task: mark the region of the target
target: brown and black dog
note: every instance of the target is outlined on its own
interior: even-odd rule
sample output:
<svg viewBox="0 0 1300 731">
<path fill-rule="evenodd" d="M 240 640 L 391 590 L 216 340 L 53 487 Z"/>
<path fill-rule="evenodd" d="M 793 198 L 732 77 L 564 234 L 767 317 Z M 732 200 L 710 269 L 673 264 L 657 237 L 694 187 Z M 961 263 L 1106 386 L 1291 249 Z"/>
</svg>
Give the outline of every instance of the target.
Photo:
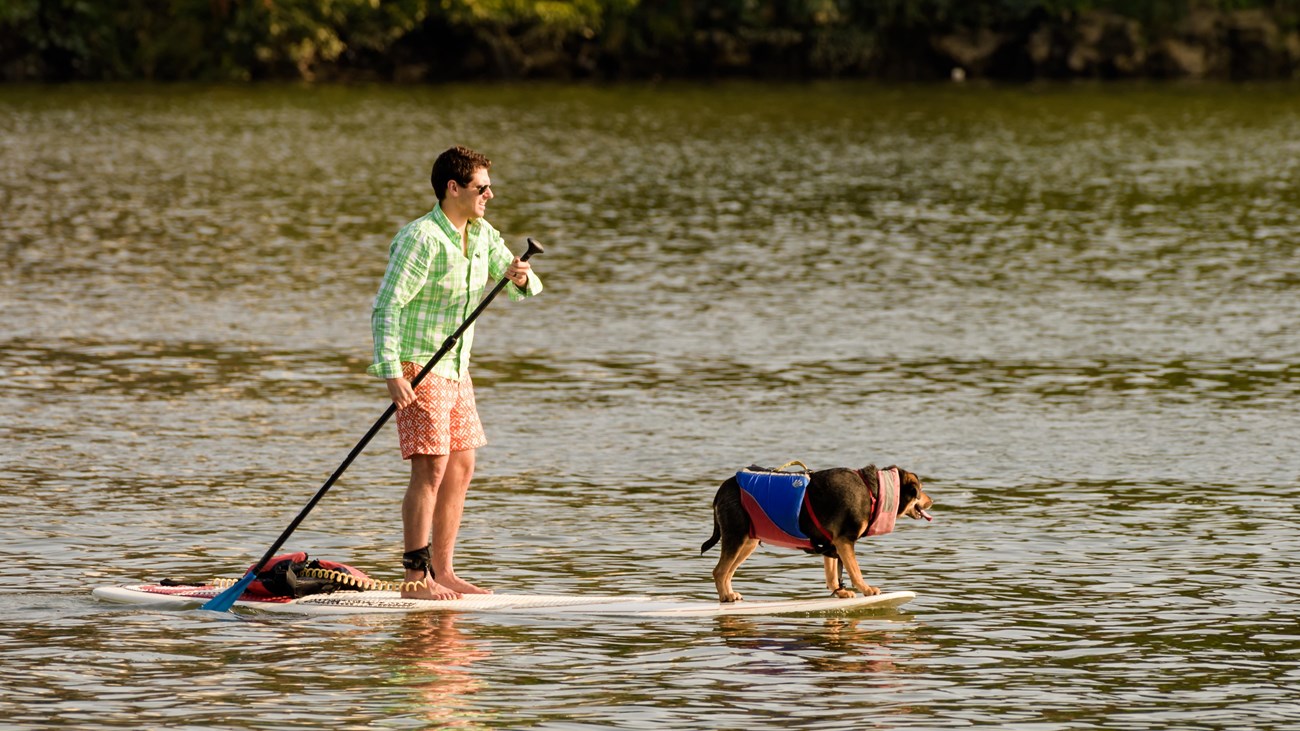
<svg viewBox="0 0 1300 731">
<path fill-rule="evenodd" d="M 823 554 L 827 586 L 837 598 L 854 597 L 854 592 L 840 582 L 840 563 L 847 569 L 853 585 L 866 596 L 880 594 L 879 589 L 869 586 L 863 578 L 854 551 L 855 542 L 866 533 L 872 520 L 872 506 L 879 489 L 877 467 L 870 465 L 860 470 L 836 468 L 811 472 L 804 505 L 798 515 L 799 528 L 808 536 L 818 536 L 822 545 L 818 549 L 805 552 Z M 713 573 L 720 602 L 735 602 L 743 597 L 732 589 L 731 580 L 736 570 L 759 545 L 750 516 L 742 502 L 740 485 L 734 476 L 722 483 L 713 501 L 714 528 L 712 536 L 701 545 L 701 554 L 721 540 L 721 555 Z M 898 471 L 899 493 L 896 516 L 932 519 L 926 511 L 933 505 L 932 499 L 923 492 L 923 485 L 916 475 L 900 468 L 889 467 Z"/>
</svg>

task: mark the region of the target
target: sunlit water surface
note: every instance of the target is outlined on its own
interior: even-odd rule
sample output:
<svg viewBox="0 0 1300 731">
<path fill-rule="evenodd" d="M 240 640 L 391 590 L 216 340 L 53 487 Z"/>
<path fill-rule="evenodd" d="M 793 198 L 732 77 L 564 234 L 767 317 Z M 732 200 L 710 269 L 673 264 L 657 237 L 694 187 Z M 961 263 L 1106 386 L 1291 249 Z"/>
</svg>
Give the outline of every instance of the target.
<svg viewBox="0 0 1300 731">
<path fill-rule="evenodd" d="M 1294 728 L 1300 723 L 1300 405 L 1300 96 L 1289 86 L 957 88 L 825 84 L 804 87 L 0 88 L 0 714 L 6 728 L 367 728 L 725 729 L 1002 727 L 1015 729 Z M 531 303 L 495 302 L 479 323 L 474 372 L 491 445 L 481 450 L 457 557 L 463 575 L 506 592 L 661 593 L 710 601 L 713 554 L 699 557 L 715 486 L 737 467 L 798 459 L 814 467 L 900 464 L 924 477 L 937 519 L 863 544 L 868 581 L 920 594 L 905 609 L 867 617 L 604 620 L 446 614 L 318 619 L 135 610 L 93 600 L 90 586 L 238 574 L 268 546 L 385 407 L 383 384 L 368 378 L 370 305 L 394 230 L 432 205 L 426 172 L 436 152 L 456 142 L 483 149 L 495 160 L 489 217 L 519 252 L 527 235 L 548 246 L 535 262 L 548 291 Z M 396 578 L 404 470 L 390 425 L 297 531 L 289 547 Z M 736 587 L 752 599 L 822 596 L 820 565 L 802 554 L 762 549 L 739 571 Z"/>
</svg>

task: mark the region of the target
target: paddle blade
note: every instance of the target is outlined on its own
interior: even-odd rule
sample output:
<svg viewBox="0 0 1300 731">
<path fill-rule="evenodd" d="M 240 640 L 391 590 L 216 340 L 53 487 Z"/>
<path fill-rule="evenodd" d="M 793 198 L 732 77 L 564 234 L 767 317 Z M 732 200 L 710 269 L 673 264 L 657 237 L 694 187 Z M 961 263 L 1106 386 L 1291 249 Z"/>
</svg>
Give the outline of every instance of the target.
<svg viewBox="0 0 1300 731">
<path fill-rule="evenodd" d="M 222 612 L 229 611 L 236 601 L 256 577 L 255 572 L 251 571 L 236 583 L 202 605 L 201 609 Z"/>
</svg>

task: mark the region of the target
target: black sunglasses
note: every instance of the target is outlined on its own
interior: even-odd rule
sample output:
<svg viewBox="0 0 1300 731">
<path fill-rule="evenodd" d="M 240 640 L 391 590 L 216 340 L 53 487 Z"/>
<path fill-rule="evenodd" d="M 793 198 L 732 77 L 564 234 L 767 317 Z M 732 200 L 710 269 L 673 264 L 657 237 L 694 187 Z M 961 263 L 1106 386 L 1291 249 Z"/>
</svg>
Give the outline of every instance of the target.
<svg viewBox="0 0 1300 731">
<path fill-rule="evenodd" d="M 462 188 L 469 189 L 477 188 L 477 195 L 481 196 L 491 188 L 491 183 L 478 186 L 458 183 Z"/>
</svg>

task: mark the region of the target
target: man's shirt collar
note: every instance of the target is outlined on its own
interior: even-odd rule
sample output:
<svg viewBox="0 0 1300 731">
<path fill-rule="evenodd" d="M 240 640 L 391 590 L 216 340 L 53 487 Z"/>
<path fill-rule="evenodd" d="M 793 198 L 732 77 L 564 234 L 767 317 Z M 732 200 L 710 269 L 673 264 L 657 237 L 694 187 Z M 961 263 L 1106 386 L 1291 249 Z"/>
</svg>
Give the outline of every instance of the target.
<svg viewBox="0 0 1300 731">
<path fill-rule="evenodd" d="M 454 226 L 446 216 L 441 207 L 441 201 L 434 208 L 431 214 L 433 220 L 447 237 L 450 242 L 457 244 L 461 241 L 461 233 Z"/>
</svg>

